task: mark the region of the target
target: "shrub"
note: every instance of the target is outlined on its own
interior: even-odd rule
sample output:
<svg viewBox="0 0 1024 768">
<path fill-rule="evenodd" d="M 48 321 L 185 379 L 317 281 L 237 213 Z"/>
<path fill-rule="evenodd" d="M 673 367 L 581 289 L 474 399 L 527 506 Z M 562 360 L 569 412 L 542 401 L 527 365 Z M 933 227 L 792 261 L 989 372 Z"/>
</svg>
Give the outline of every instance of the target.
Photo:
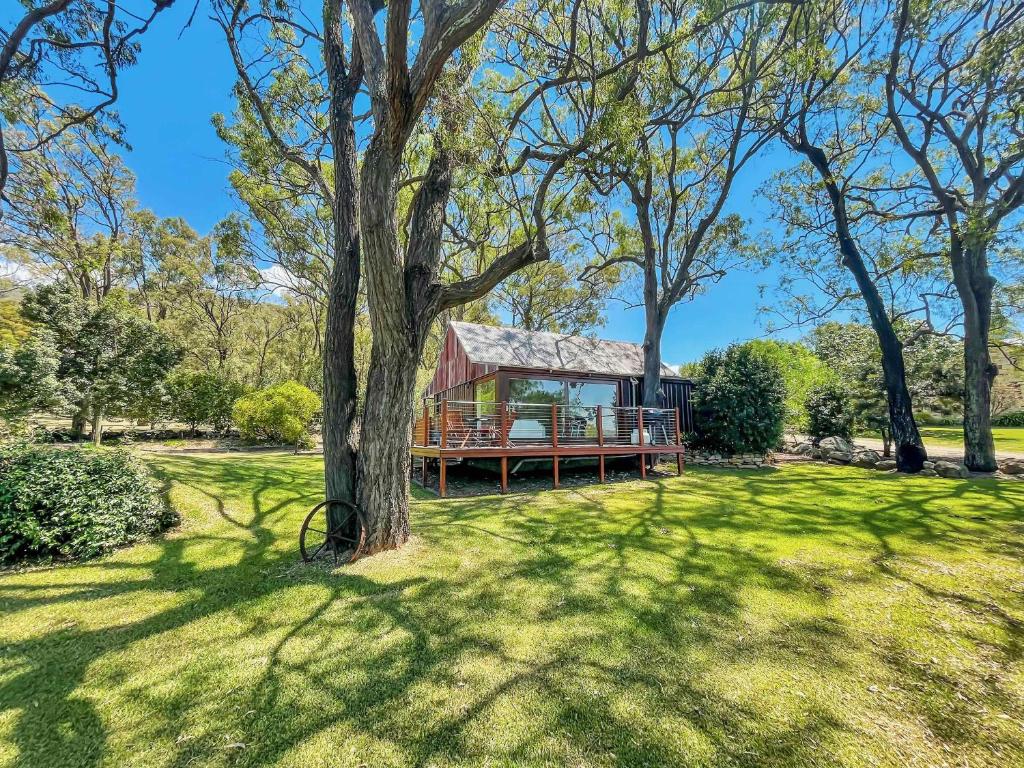
<svg viewBox="0 0 1024 768">
<path fill-rule="evenodd" d="M 151 536 L 168 527 L 174 520 L 173 514 L 160 497 L 157 485 L 143 465 L 127 451 L 118 450 L 62 449 L 49 446 L 10 445 L 0 448 L 0 562 L 7 563 L 28 558 L 87 558 Z"/>
<path fill-rule="evenodd" d="M 693 437 L 694 446 L 726 453 L 764 453 L 775 448 L 782 437 L 786 412 L 784 380 L 778 364 L 749 345 L 734 344 L 724 351 L 717 350 L 707 353 L 700 364 L 693 395 L 696 432 Z"/>
<path fill-rule="evenodd" d="M 804 407 L 807 414 L 808 430 L 811 437 L 819 439 L 831 436 L 837 436 L 848 440 L 852 438 L 855 415 L 850 400 L 849 394 L 842 384 L 835 380 L 818 385 L 809 391 L 805 400 Z"/>
<path fill-rule="evenodd" d="M 223 432 L 232 422 L 234 404 L 238 398 L 244 395 L 244 386 L 214 374 L 195 372 L 180 372 L 171 376 L 167 381 L 168 401 L 167 415 L 172 419 L 188 424 L 193 433 L 200 424 L 209 424 L 217 431 Z"/>
<path fill-rule="evenodd" d="M 1003 414 L 992 419 L 992 425 L 999 427 L 1024 427 L 1024 411 L 1017 411 Z"/>
<path fill-rule="evenodd" d="M 309 438 L 308 430 L 314 416 L 321 407 L 321 399 L 308 388 L 294 381 L 290 381 L 240 397 L 235 403 L 233 411 L 233 420 L 243 438 L 251 440 L 266 440 L 274 442 L 299 445 L 308 444 Z"/>
</svg>

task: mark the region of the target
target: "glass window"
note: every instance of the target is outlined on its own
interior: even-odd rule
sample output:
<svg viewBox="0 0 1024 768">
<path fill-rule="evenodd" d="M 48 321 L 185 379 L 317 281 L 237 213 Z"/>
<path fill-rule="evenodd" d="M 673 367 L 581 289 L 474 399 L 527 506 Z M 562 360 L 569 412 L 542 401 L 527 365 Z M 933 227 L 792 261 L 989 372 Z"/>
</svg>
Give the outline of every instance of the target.
<svg viewBox="0 0 1024 768">
<path fill-rule="evenodd" d="M 475 383 L 475 394 L 474 398 L 476 402 L 477 418 L 493 415 L 496 411 L 494 404 L 496 401 L 496 381 L 494 377 Z"/>
<path fill-rule="evenodd" d="M 531 379 L 511 378 L 509 382 L 509 403 L 549 404 L 555 403 L 561 405 L 566 405 L 565 386 L 563 381 L 548 379 Z"/>
<path fill-rule="evenodd" d="M 574 429 L 584 432 L 579 437 L 596 438 L 597 432 L 596 407 L 600 405 L 603 409 L 602 413 L 603 431 L 606 438 L 615 438 L 616 420 L 613 408 L 617 405 L 618 388 L 616 384 L 604 382 L 586 382 L 580 381 L 568 383 L 568 406 L 569 416 L 580 423 Z"/>
</svg>

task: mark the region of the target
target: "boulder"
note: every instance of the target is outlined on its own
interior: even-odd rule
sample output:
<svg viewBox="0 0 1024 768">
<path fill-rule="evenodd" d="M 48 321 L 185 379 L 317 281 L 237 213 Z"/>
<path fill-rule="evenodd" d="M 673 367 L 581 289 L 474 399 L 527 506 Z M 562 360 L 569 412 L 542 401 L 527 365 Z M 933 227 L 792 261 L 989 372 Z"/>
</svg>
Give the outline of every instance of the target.
<svg viewBox="0 0 1024 768">
<path fill-rule="evenodd" d="M 894 460 L 888 459 L 886 460 L 882 460 L 876 463 L 875 466 L 876 469 L 885 471 L 890 470 L 895 470 L 898 463 Z"/>
<path fill-rule="evenodd" d="M 919 474 L 920 476 L 925 477 L 937 477 L 938 473 L 933 469 L 923 469 Z"/>
<path fill-rule="evenodd" d="M 817 445 L 821 449 L 830 452 L 838 451 L 844 453 L 852 453 L 853 448 L 850 442 L 841 437 L 836 436 L 832 436 L 821 439 Z"/>
<path fill-rule="evenodd" d="M 851 453 L 847 451 L 833 450 L 828 452 L 828 458 L 829 462 L 846 464 L 850 463 L 853 457 Z"/>
<path fill-rule="evenodd" d="M 1001 471 L 1005 474 L 1010 475 L 1024 475 L 1024 461 L 1018 460 L 1009 460 L 1002 463 L 1000 466 Z"/>
<path fill-rule="evenodd" d="M 855 455 L 855 460 L 862 461 L 869 461 L 873 463 L 876 463 L 882 460 L 882 456 L 876 451 L 867 449 L 865 450 L 859 450 Z"/>
<path fill-rule="evenodd" d="M 936 463 L 933 461 L 927 460 L 922 463 L 922 469 L 932 470 L 936 468 Z"/>
<path fill-rule="evenodd" d="M 934 470 L 939 476 L 949 478 L 964 478 L 969 477 L 969 471 L 965 466 L 949 461 L 940 460 L 935 463 Z"/>
<path fill-rule="evenodd" d="M 853 458 L 852 464 L 857 467 L 870 469 L 875 468 L 878 463 L 878 461 L 868 456 L 862 455 L 858 455 Z"/>
</svg>

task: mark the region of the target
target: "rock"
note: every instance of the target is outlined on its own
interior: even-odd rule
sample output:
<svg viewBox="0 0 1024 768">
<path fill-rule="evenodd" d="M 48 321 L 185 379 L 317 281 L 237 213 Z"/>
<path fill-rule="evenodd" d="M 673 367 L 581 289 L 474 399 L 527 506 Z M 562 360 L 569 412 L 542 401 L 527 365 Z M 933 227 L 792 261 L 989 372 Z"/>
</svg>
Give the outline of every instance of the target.
<svg viewBox="0 0 1024 768">
<path fill-rule="evenodd" d="M 881 460 L 876 463 L 875 466 L 876 469 L 885 471 L 890 470 L 896 469 L 897 463 L 895 460 Z"/>
<path fill-rule="evenodd" d="M 875 468 L 878 463 L 877 461 L 865 456 L 859 455 L 853 459 L 852 464 L 857 467 L 870 469 Z"/>
<path fill-rule="evenodd" d="M 953 462 L 940 460 L 934 463 L 934 471 L 940 476 L 948 478 L 965 478 L 969 477 L 969 471 L 965 466 L 957 464 Z"/>
<path fill-rule="evenodd" d="M 819 448 L 826 451 L 837 451 L 845 453 L 852 453 L 853 448 L 850 442 L 841 437 L 835 436 L 823 438 L 818 444 Z"/>
<path fill-rule="evenodd" d="M 926 469 L 930 470 L 936 468 L 936 464 L 932 461 L 927 460 L 922 463 L 922 469 Z"/>
<path fill-rule="evenodd" d="M 1024 462 L 1017 460 L 1009 460 L 1000 465 L 1000 468 L 1003 473 L 1009 475 L 1024 475 Z"/>
<path fill-rule="evenodd" d="M 937 477 L 938 473 L 933 469 L 923 469 L 919 474 L 920 476 L 927 477 Z"/>
<path fill-rule="evenodd" d="M 876 451 L 868 449 L 869 450 L 859 450 L 855 455 L 855 461 L 869 461 L 874 464 L 882 460 L 882 456 Z"/>
<path fill-rule="evenodd" d="M 833 450 L 828 453 L 828 458 L 829 462 L 847 464 L 853 459 L 852 454 L 849 452 L 837 450 Z"/>
</svg>

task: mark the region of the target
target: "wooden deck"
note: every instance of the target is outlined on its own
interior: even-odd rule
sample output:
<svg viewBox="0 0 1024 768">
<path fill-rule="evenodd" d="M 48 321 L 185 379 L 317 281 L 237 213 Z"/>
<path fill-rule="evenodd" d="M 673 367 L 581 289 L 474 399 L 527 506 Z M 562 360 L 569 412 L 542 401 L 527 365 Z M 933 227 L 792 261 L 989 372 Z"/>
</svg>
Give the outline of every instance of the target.
<svg viewBox="0 0 1024 768">
<path fill-rule="evenodd" d="M 646 478 L 650 456 L 675 455 L 678 473 L 683 473 L 685 453 L 680 432 L 679 410 L 630 407 L 576 406 L 442 401 L 435 409 L 426 408 L 414 426 L 413 457 L 420 458 L 421 483 L 426 484 L 428 462 L 437 461 L 440 497 L 447 496 L 447 464 L 452 459 L 495 459 L 500 463 L 501 492 L 507 492 L 509 484 L 509 459 L 551 459 L 553 487 L 559 488 L 560 458 L 593 457 L 598 460 L 598 481 L 605 482 L 605 458 L 635 456 L 639 459 L 641 477 Z"/>
</svg>

